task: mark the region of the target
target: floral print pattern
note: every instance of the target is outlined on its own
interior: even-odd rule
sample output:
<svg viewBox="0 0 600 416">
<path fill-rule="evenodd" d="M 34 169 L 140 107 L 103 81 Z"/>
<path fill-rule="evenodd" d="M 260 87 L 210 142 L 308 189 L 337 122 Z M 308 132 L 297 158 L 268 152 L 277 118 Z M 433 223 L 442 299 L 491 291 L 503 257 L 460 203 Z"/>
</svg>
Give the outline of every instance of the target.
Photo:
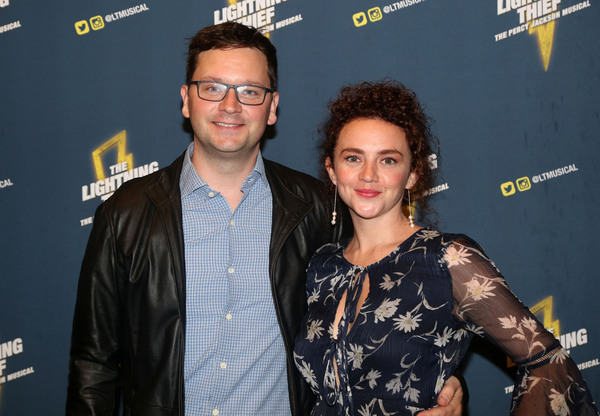
<svg viewBox="0 0 600 416">
<path fill-rule="evenodd" d="M 443 234 L 434 230 L 422 229 L 413 234 L 386 257 L 366 268 L 350 264 L 343 255 L 348 241 L 326 245 L 318 250 L 309 264 L 307 285 L 308 311 L 296 342 L 295 361 L 298 368 L 319 398 L 311 415 L 358 415 L 363 416 L 412 415 L 435 406 L 437 396 L 448 377 L 453 374 L 463 357 L 474 334 L 486 337 L 505 350 L 519 366 L 511 408 L 512 416 L 537 414 L 560 415 L 599 415 L 585 382 L 574 363 L 558 342 L 514 295 L 495 266 L 476 243 L 464 235 Z M 367 275 L 370 289 L 364 304 L 358 309 L 357 302 Z M 340 322 L 334 326 L 336 312 L 345 294 L 347 299 Z"/>
</svg>

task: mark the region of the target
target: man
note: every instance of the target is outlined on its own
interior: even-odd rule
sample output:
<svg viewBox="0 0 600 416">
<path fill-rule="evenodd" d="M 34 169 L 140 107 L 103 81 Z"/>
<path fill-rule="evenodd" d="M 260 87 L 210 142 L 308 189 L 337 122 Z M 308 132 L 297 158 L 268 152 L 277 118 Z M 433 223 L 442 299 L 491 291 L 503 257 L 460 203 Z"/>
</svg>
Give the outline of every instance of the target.
<svg viewBox="0 0 600 416">
<path fill-rule="evenodd" d="M 83 261 L 74 316 L 67 407 L 67 415 L 118 415 L 121 399 L 125 415 L 308 415 L 315 398 L 294 367 L 292 356 L 294 340 L 306 308 L 305 269 L 313 252 L 325 243 L 341 237 L 341 226 L 334 228 L 329 224 L 331 209 L 322 199 L 322 184 L 314 178 L 261 158 L 259 142 L 267 125 L 275 124 L 278 101 L 276 52 L 272 44 L 257 31 L 232 22 L 202 29 L 190 42 L 185 85 L 181 89 L 184 116 L 190 119 L 194 143 L 171 165 L 151 175 L 125 183 L 109 200 L 99 206 Z M 454 388 L 443 389 L 444 400 L 455 397 L 447 413 L 435 408 L 430 415 L 459 414 L 462 393 L 455 394 L 457 381 Z"/>
</svg>

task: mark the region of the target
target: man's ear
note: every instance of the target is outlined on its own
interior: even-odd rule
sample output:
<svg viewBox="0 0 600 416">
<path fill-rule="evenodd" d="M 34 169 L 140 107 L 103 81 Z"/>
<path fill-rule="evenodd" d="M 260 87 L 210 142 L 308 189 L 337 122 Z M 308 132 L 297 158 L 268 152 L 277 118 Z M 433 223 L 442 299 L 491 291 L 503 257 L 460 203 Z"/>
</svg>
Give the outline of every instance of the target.
<svg viewBox="0 0 600 416">
<path fill-rule="evenodd" d="M 268 118 L 267 123 L 269 125 L 274 125 L 277 120 L 277 108 L 279 100 L 279 93 L 275 91 L 275 92 L 272 93 L 272 99 L 270 105 Z"/>
<path fill-rule="evenodd" d="M 182 108 L 182 113 L 185 118 L 189 118 L 190 113 L 188 108 L 189 102 L 189 97 L 188 92 L 189 94 L 189 89 L 188 85 L 182 85 L 180 92 L 182 99 L 183 103 Z"/>
</svg>

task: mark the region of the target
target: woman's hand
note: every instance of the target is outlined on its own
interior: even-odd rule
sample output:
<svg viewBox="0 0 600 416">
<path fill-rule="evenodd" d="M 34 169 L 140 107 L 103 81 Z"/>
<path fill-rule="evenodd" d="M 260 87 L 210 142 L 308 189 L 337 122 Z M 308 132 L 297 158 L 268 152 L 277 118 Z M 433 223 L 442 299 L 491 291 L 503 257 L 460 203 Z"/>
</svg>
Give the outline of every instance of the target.
<svg viewBox="0 0 600 416">
<path fill-rule="evenodd" d="M 417 416 L 462 416 L 462 408 L 463 390 L 460 381 L 455 376 L 451 376 L 446 382 L 441 390 L 437 400 L 439 407 L 431 409 L 418 413 Z"/>
</svg>

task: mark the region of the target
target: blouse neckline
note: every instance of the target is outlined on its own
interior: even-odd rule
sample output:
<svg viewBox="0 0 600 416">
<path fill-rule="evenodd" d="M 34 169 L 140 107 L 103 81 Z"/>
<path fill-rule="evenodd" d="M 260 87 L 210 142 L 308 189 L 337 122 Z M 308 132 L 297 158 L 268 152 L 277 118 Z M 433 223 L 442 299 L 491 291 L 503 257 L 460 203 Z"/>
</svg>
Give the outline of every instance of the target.
<svg viewBox="0 0 600 416">
<path fill-rule="evenodd" d="M 377 265 L 386 260 L 391 256 L 398 252 L 405 245 L 410 241 L 413 241 L 417 235 L 429 229 L 424 227 L 417 230 L 411 234 L 405 239 L 401 242 L 393 249 L 386 255 L 380 259 L 366 266 L 358 266 L 351 262 L 346 258 L 345 251 L 348 245 L 352 239 L 352 237 L 340 242 L 341 256 L 344 262 L 353 267 L 363 271 Z"/>
</svg>

